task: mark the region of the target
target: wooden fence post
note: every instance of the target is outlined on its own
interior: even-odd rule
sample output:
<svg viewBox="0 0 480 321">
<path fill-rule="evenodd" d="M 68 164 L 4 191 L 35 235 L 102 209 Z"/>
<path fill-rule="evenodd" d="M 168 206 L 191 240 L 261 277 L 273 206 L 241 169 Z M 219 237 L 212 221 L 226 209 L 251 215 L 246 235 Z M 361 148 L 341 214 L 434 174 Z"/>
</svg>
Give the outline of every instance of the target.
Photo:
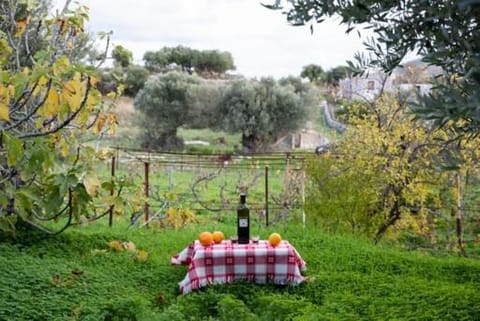
<svg viewBox="0 0 480 321">
<path fill-rule="evenodd" d="M 112 156 L 111 171 L 111 182 L 110 195 L 113 196 L 114 194 L 115 176 L 116 156 Z M 113 219 L 114 207 L 113 203 L 110 207 L 109 212 L 109 226 L 110 228 L 113 224 Z"/>
<path fill-rule="evenodd" d="M 144 214 L 146 225 L 148 228 L 149 212 L 149 205 L 148 201 L 149 193 L 149 162 L 145 162 L 144 165 L 144 172 L 145 170 L 144 177 L 144 185 L 145 191 L 144 189 L 144 194 L 147 200 L 145 201 L 144 210 Z"/>
<path fill-rule="evenodd" d="M 269 224 L 269 206 L 268 202 L 269 198 L 269 194 L 268 175 L 269 167 L 267 164 L 265 167 L 265 214 L 266 226 L 270 225 Z"/>
</svg>

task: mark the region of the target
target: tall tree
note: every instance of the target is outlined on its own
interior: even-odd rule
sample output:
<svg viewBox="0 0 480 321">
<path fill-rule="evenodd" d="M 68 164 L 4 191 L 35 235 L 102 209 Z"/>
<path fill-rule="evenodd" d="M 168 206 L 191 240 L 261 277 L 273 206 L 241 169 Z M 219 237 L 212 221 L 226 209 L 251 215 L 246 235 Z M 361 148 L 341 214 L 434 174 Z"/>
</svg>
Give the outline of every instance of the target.
<svg viewBox="0 0 480 321">
<path fill-rule="evenodd" d="M 479 30 L 480 16 L 480 5 L 479 1 L 463 0 L 445 0 L 389 1 L 371 0 L 351 1 L 329 0 L 324 1 L 304 0 L 277 0 L 268 8 L 283 8 L 289 22 L 295 25 L 311 24 L 312 28 L 315 22 L 321 22 L 327 17 L 339 15 L 348 32 L 355 30 L 361 32 L 366 26 L 376 34 L 366 45 L 368 55 L 358 54 L 356 67 L 363 69 L 370 66 L 382 68 L 389 73 L 402 62 L 407 54 L 413 52 L 421 56 L 424 61 L 442 68 L 445 76 L 442 83 L 437 84 L 435 92 L 420 106 L 415 110 L 422 116 L 433 121 L 438 126 L 451 125 L 459 135 L 478 135 L 480 131 L 480 71 L 480 34 Z"/>
<path fill-rule="evenodd" d="M 404 231 L 410 231 L 417 235 L 427 236 L 434 228 L 436 224 L 449 219 L 451 209 L 456 208 L 452 189 L 444 188 L 451 185 L 452 173 L 441 170 L 441 164 L 445 165 L 448 158 L 443 156 L 450 151 L 438 142 L 448 135 L 447 131 L 431 131 L 425 122 L 418 121 L 391 97 L 384 96 L 380 99 L 367 105 L 356 103 L 350 106 L 349 126 L 342 141 L 335 144 L 328 153 L 312 161 L 307 171 L 311 183 L 307 198 L 307 207 L 312 216 L 312 220 L 329 229 L 351 231 L 366 234 L 377 242 L 385 235 L 398 235 Z M 469 164 L 475 164 L 469 159 Z M 363 112 L 356 113 L 356 109 Z M 478 146 L 478 140 L 474 143 Z"/>
<path fill-rule="evenodd" d="M 217 50 L 198 50 L 183 46 L 178 46 L 176 47 L 165 47 L 160 50 L 155 52 L 151 51 L 146 52 L 143 58 L 145 62 L 145 66 L 152 71 L 162 71 L 167 70 L 169 65 L 175 65 L 181 68 L 182 71 L 192 74 L 194 72 L 203 73 L 222 74 L 229 70 L 234 70 L 235 67 L 231 53 L 227 52 L 221 52 Z"/>
<path fill-rule="evenodd" d="M 93 199 L 100 190 L 100 182 L 93 173 L 92 164 L 95 155 L 93 150 L 78 143 L 77 138 L 89 130 L 100 131 L 115 121 L 115 117 L 104 109 L 108 106 L 101 103 L 101 96 L 96 89 L 95 69 L 90 68 L 74 58 L 69 58 L 71 46 L 83 31 L 83 24 L 88 17 L 86 8 L 81 6 L 73 10 L 68 7 L 68 0 L 63 10 L 53 17 L 43 17 L 32 27 L 36 30 L 39 43 L 43 44 L 36 53 L 30 52 L 30 26 L 39 3 L 35 1 L 2 1 L 0 5 L 7 22 L 3 19 L 0 41 L 0 68 L 2 75 L 0 82 L 0 233 L 14 233 L 16 225 L 22 222 L 50 233 L 41 223 L 59 222 L 63 224 L 57 232 L 61 232 L 75 220 L 89 211 Z"/>
<path fill-rule="evenodd" d="M 332 86 L 338 86 L 340 80 L 346 78 L 351 72 L 348 66 L 338 66 L 331 69 L 326 72 L 325 73 L 324 79 L 326 84 Z"/>
<path fill-rule="evenodd" d="M 118 67 L 126 68 L 130 66 L 133 60 L 133 55 L 131 51 L 124 47 L 120 45 L 118 45 L 113 48 L 112 53 L 112 57 L 114 61 L 115 66 L 120 66 Z"/>
<path fill-rule="evenodd" d="M 314 64 L 310 64 L 303 67 L 300 76 L 302 78 L 306 78 L 311 82 L 318 82 L 323 80 L 324 78 L 324 71 L 322 67 L 318 65 Z"/>
<path fill-rule="evenodd" d="M 153 148 L 163 148 L 167 150 L 178 148 L 183 146 L 183 141 L 177 137 L 177 129 L 181 126 L 187 124 L 190 118 L 189 113 L 190 108 L 188 96 L 189 87 L 201 83 L 199 78 L 178 72 L 170 72 L 149 79 L 137 95 L 134 103 L 135 107 L 140 113 L 140 120 L 142 128 L 142 135 L 141 140 L 146 147 Z"/>
<path fill-rule="evenodd" d="M 223 116 L 222 120 L 219 124 L 222 129 L 232 132 L 242 132 L 242 143 L 244 151 L 253 152 L 268 149 L 268 146 L 278 138 L 286 134 L 291 131 L 298 129 L 304 123 L 308 113 L 305 105 L 301 104 L 301 98 L 293 92 L 293 87 L 281 87 L 272 79 L 263 79 L 260 81 L 249 81 L 243 80 L 234 82 L 226 91 L 219 107 L 219 114 Z"/>
<path fill-rule="evenodd" d="M 201 74 L 203 73 L 222 74 L 229 70 L 234 70 L 235 68 L 232 55 L 228 52 L 220 52 L 217 50 L 203 50 L 198 53 L 194 62 L 194 67 L 197 72 Z"/>
</svg>

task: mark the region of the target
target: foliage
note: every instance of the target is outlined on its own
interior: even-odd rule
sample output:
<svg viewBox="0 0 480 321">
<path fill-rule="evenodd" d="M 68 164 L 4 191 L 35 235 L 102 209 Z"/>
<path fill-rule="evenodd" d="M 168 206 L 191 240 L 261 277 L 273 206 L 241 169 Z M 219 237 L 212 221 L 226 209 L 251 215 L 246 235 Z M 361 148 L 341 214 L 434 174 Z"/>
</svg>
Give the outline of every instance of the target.
<svg viewBox="0 0 480 321">
<path fill-rule="evenodd" d="M 295 93 L 298 94 L 302 95 L 306 93 L 310 90 L 311 87 L 304 83 L 303 83 L 301 78 L 292 76 L 287 76 L 289 77 L 279 78 L 278 83 L 282 86 L 292 86 L 294 90 Z"/>
<path fill-rule="evenodd" d="M 120 45 L 118 45 L 113 48 L 111 55 L 114 60 L 114 65 L 119 67 L 126 68 L 130 66 L 133 60 L 133 55 L 131 51 L 124 47 Z"/>
<path fill-rule="evenodd" d="M 315 212 L 318 219 L 332 228 L 348 229 L 368 235 L 378 241 L 387 231 L 411 229 L 417 234 L 426 235 L 434 225 L 429 222 L 430 216 L 435 209 L 440 208 L 448 209 L 456 205 L 450 201 L 453 190 L 440 195 L 435 186 L 449 186 L 450 173 L 441 171 L 438 157 L 444 150 L 438 142 L 446 134 L 441 131 L 431 131 L 422 122 L 414 122 L 411 115 L 395 101 L 385 96 L 376 103 L 364 107 L 361 113 L 349 113 L 350 124 L 342 141 L 333 147 L 332 153 L 324 155 L 320 159 L 313 161 L 308 172 L 312 180 L 312 185 L 307 199 L 308 207 Z"/>
<path fill-rule="evenodd" d="M 174 227 L 172 228 L 177 229 L 197 222 L 197 219 L 195 215 L 191 210 L 183 208 L 177 208 L 171 207 L 167 210 L 166 217 L 161 222 L 163 227 Z"/>
<path fill-rule="evenodd" d="M 235 67 L 232 55 L 228 52 L 221 52 L 217 50 L 204 50 L 199 52 L 197 56 L 194 59 L 194 67 L 195 71 L 201 74 L 211 73 L 222 74 L 230 70 L 235 70 Z"/>
<path fill-rule="evenodd" d="M 8 56 L 8 60 L 5 64 L 7 69 L 14 69 L 20 66 L 26 66 L 31 67 L 35 62 L 35 56 L 44 50 L 51 44 L 47 41 L 45 30 L 42 26 L 45 22 L 49 20 L 48 14 L 52 4 L 52 0 L 35 0 L 30 3 L 27 1 L 9 1 L 5 0 L 0 2 L 0 28 L 4 33 L 1 38 L 5 40 L 11 35 L 15 34 L 16 37 L 9 38 L 9 46 L 16 49 Z M 65 41 L 61 49 L 58 54 L 63 54 L 76 61 L 89 57 L 92 52 L 92 40 L 89 34 L 83 32 L 79 32 L 72 36 L 62 39 Z M 84 6 L 82 10 L 88 10 Z M 2 47 L 2 50 L 6 49 Z"/>
<path fill-rule="evenodd" d="M 350 73 L 351 75 L 351 69 L 347 66 L 337 66 L 325 72 L 325 74 L 324 79 L 326 84 L 332 86 L 338 86 L 339 82 L 339 80 L 346 78 Z"/>
<path fill-rule="evenodd" d="M 177 47 L 165 47 L 158 51 L 147 51 L 144 55 L 145 66 L 151 71 L 165 71 L 172 67 L 173 64 L 180 67 L 182 71 L 190 73 L 196 72 L 202 74 L 223 74 L 229 70 L 234 70 L 235 68 L 232 56 L 229 52 L 221 52 L 217 50 L 199 50 L 178 45 Z"/>
<path fill-rule="evenodd" d="M 199 83 L 190 85 L 187 91 L 187 101 L 189 105 L 189 118 L 184 125 L 189 128 L 194 129 L 206 129 L 215 128 L 223 116 L 218 113 L 218 105 L 221 99 L 226 86 L 226 83 L 222 81 L 208 80 L 203 80 Z"/>
<path fill-rule="evenodd" d="M 175 72 L 169 72 L 169 73 L 156 76 L 149 79 L 142 90 L 138 94 L 135 99 L 135 108 L 140 112 L 141 122 L 143 130 L 141 139 L 143 144 L 151 148 L 160 147 L 168 149 L 177 148 L 183 146 L 183 142 L 177 136 L 177 129 L 188 122 L 191 118 L 188 96 L 189 86 L 200 84 L 200 79 L 183 73 Z"/>
<path fill-rule="evenodd" d="M 1 29 L 0 44 L 2 48 L 0 62 L 1 69 L 0 90 L 0 233 L 14 233 L 16 226 L 22 222 L 49 232 L 40 225 L 44 222 L 60 221 L 65 224 L 58 232 L 69 226 L 74 220 L 87 212 L 92 200 L 100 191 L 101 183 L 93 173 L 92 162 L 95 157 L 94 150 L 77 144 L 75 139 L 89 130 L 98 133 L 115 124 L 115 116 L 107 112 L 108 105 L 102 103 L 102 98 L 96 87 L 95 70 L 68 56 L 69 51 L 82 32 L 84 22 L 88 17 L 86 8 L 81 6 L 72 11 L 66 7 L 59 15 L 49 18 L 44 17 L 37 26 L 37 35 L 47 44 L 29 58 L 31 65 L 24 66 L 18 58 L 29 45 L 30 16 L 35 13 L 35 2 L 22 2 L 22 14 L 18 21 L 10 21 L 11 28 Z M 13 2 L 3 3 L 2 10 L 14 10 Z M 14 18 L 16 12 L 12 11 L 8 17 Z M 23 43 L 26 47 L 18 47 L 17 43 Z"/>
<path fill-rule="evenodd" d="M 234 82 L 227 88 L 219 107 L 219 114 L 223 116 L 219 127 L 229 132 L 242 132 L 242 143 L 244 150 L 251 152 L 264 150 L 273 142 L 277 139 L 290 132 L 299 128 L 304 122 L 308 113 L 308 106 L 302 105 L 300 97 L 294 93 L 291 86 L 285 87 L 280 86 L 272 79 L 263 79 L 259 81 L 246 81 L 242 80 Z"/>
<path fill-rule="evenodd" d="M 105 68 L 99 69 L 98 73 L 99 77 L 98 88 L 102 95 L 107 95 L 108 93 L 115 92 L 118 87 L 125 82 L 124 69 L 117 67 L 113 68 Z"/>
<path fill-rule="evenodd" d="M 145 67 L 136 65 L 131 65 L 126 69 L 125 86 L 125 94 L 134 97 L 143 87 L 149 76 L 149 72 Z"/>
<path fill-rule="evenodd" d="M 100 80 L 99 78 L 98 88 L 102 94 L 107 95 L 108 93 L 115 92 L 119 87 L 123 87 L 124 89 L 123 93 L 128 96 L 133 97 L 142 89 L 150 74 L 148 70 L 145 67 L 137 65 L 130 65 L 127 67 L 104 68 L 99 70 Z"/>
<path fill-rule="evenodd" d="M 301 0 L 277 0 L 270 8 L 280 8 L 284 3 L 287 20 L 294 25 L 311 24 L 312 28 L 315 22 L 322 22 L 325 18 L 337 15 L 341 17 L 341 23 L 347 26 L 347 32 L 354 30 L 360 32 L 363 27 L 373 31 L 374 35 L 365 45 L 369 55 L 357 54 L 357 67 L 363 69 L 367 67 L 380 67 L 390 73 L 411 51 L 422 57 L 423 61 L 442 68 L 444 72 L 444 80 L 437 84 L 435 92 L 416 109 L 417 113 L 423 117 L 433 121 L 436 126 L 452 125 L 459 135 L 477 135 L 480 127 L 480 94 L 477 89 L 480 83 L 480 59 L 478 55 L 480 43 L 480 34 L 478 30 L 480 5 L 479 1 L 461 0 L 435 1 L 423 0 L 406 2 L 370 0 L 360 1 L 345 1 L 331 0 L 325 1 Z"/>
<path fill-rule="evenodd" d="M 395 249 L 372 245 L 360 239 L 327 235 L 317 228 L 299 226 L 292 223 L 261 230 L 259 235 L 264 238 L 274 231 L 279 232 L 294 245 L 307 263 L 309 281 L 297 286 L 260 285 L 246 282 L 212 286 L 186 295 L 178 295 L 178 284 L 186 274 L 186 267 L 170 266 L 170 257 L 184 248 L 198 236 L 199 231 L 212 229 L 212 224 L 189 226 L 178 230 L 130 229 L 118 220 L 112 229 L 99 224 L 69 229 L 62 235 L 46 239 L 30 239 L 18 244 L 0 243 L 0 302 L 0 319 L 5 320 L 123 320 L 153 321 L 158 320 L 327 320 L 420 320 L 471 321 L 480 319 L 480 295 L 477 290 L 480 285 L 480 264 L 477 260 L 454 257 L 439 258 L 416 252 L 408 253 Z M 114 239 L 129 240 L 150 254 L 147 262 L 137 262 L 129 251 L 108 251 L 108 242 Z M 227 237 L 234 233 L 234 224 L 223 225 L 216 223 L 219 230 L 228 231 Z"/>
<path fill-rule="evenodd" d="M 322 67 L 318 65 L 314 64 L 310 64 L 303 67 L 300 76 L 302 78 L 306 78 L 311 82 L 316 82 L 320 81 L 324 79 L 324 71 Z"/>
</svg>

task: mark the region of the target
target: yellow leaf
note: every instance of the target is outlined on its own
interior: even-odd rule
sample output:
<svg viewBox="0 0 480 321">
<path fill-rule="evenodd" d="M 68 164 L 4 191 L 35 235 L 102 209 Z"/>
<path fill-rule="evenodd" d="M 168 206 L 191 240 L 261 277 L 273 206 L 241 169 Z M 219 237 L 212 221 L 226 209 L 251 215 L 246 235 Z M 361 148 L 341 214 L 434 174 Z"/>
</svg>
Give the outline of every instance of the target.
<svg viewBox="0 0 480 321">
<path fill-rule="evenodd" d="M 91 76 L 93 77 L 90 77 L 90 85 L 93 87 L 97 86 L 96 85 L 99 81 L 99 79 L 95 77 Z"/>
<path fill-rule="evenodd" d="M 56 90 L 52 89 L 51 89 L 48 94 L 44 107 L 44 111 L 46 116 L 48 117 L 55 116 L 59 111 L 60 99 L 58 94 Z"/>
<path fill-rule="evenodd" d="M 97 133 L 101 132 L 101 130 L 105 124 L 106 120 L 107 120 L 105 115 L 104 114 L 100 114 L 98 118 L 93 127 L 93 132 L 97 134 Z"/>
<path fill-rule="evenodd" d="M 16 22 L 16 30 L 15 37 L 21 36 L 24 32 L 25 32 L 28 21 L 29 20 L 28 17 L 26 19 L 20 20 Z"/>
<path fill-rule="evenodd" d="M 92 110 L 97 104 L 101 102 L 102 98 L 100 93 L 98 91 L 92 93 L 92 90 L 88 97 L 86 103 L 89 110 Z"/>
<path fill-rule="evenodd" d="M 109 92 L 107 95 L 107 97 L 111 99 L 115 99 L 116 97 L 116 93 L 114 92 Z"/>
<path fill-rule="evenodd" d="M 38 79 L 38 85 L 39 89 L 40 89 L 46 86 L 48 82 L 48 79 L 46 77 L 42 76 Z"/>
<path fill-rule="evenodd" d="M 9 115 L 9 106 L 5 104 L 2 102 L 0 102 L 0 120 L 8 121 L 10 120 Z"/>
<path fill-rule="evenodd" d="M 135 252 L 136 251 L 136 247 L 134 243 L 130 241 L 126 241 L 122 243 L 122 247 L 123 246 L 125 250 L 132 252 Z"/>
<path fill-rule="evenodd" d="M 141 262 L 143 262 L 147 261 L 148 257 L 148 252 L 141 250 L 137 252 L 136 259 Z"/>
<path fill-rule="evenodd" d="M 56 76 L 63 74 L 67 71 L 69 66 L 70 66 L 70 61 L 67 56 L 62 56 L 58 58 L 53 65 L 53 71 Z"/>
<path fill-rule="evenodd" d="M 80 106 L 84 97 L 86 81 L 80 81 L 79 79 L 71 80 L 64 84 L 64 90 L 62 94 L 62 98 L 66 101 L 69 106 L 70 111 L 77 110 Z"/>
<path fill-rule="evenodd" d="M 123 246 L 121 241 L 117 240 L 113 240 L 108 243 L 108 247 L 113 250 L 120 251 L 124 250 Z"/>
<path fill-rule="evenodd" d="M 115 134 L 117 125 L 118 124 L 117 117 L 115 114 L 111 113 L 108 116 L 109 131 L 108 131 L 110 135 L 111 135 Z"/>
<path fill-rule="evenodd" d="M 92 174 L 88 175 L 87 174 L 83 180 L 84 185 L 87 192 L 90 196 L 95 197 L 98 195 L 98 192 L 101 184 L 98 178 Z"/>
<path fill-rule="evenodd" d="M 0 120 L 8 121 L 10 120 L 9 115 L 9 109 L 10 97 L 9 88 L 7 87 L 0 87 Z"/>
</svg>

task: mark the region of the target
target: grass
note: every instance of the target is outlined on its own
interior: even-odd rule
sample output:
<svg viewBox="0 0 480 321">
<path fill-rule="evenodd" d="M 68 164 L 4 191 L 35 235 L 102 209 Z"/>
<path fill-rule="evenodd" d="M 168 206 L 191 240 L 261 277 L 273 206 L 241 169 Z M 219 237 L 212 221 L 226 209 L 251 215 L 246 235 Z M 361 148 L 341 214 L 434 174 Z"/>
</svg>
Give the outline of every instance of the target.
<svg viewBox="0 0 480 321">
<path fill-rule="evenodd" d="M 227 236 L 234 233 L 233 217 L 222 223 L 208 221 L 179 230 L 134 229 L 119 220 L 111 229 L 100 223 L 85 227 L 72 228 L 62 235 L 52 238 L 34 238 L 22 243 L 0 243 L 0 320 L 261 320 L 480 320 L 480 261 L 455 257 L 441 258 L 379 246 L 346 236 L 331 236 L 313 228 L 304 228 L 294 223 L 261 228 L 260 237 L 265 238 L 273 231 L 278 231 L 295 246 L 307 263 L 309 282 L 295 287 L 283 287 L 245 283 L 208 287 L 187 295 L 179 295 L 177 284 L 185 275 L 186 267 L 170 266 L 170 257 L 181 250 L 203 230 L 222 229 Z M 110 250 L 106 244 L 115 239 L 133 241 L 139 250 L 148 251 L 148 259 L 144 262 L 135 259 L 135 255 L 127 251 L 118 252 Z"/>
<path fill-rule="evenodd" d="M 199 210 L 226 211 L 236 208 L 240 192 L 248 188 L 248 202 L 254 212 L 260 212 L 264 209 L 265 197 L 265 166 L 268 165 L 269 205 L 271 212 L 283 210 L 279 200 L 285 199 L 284 194 L 288 194 L 292 201 L 291 207 L 297 209 L 302 206 L 299 194 L 301 190 L 295 188 L 300 182 L 298 167 L 302 166 L 300 161 L 291 160 L 292 168 L 291 175 L 285 175 L 286 165 L 285 156 L 280 155 L 246 158 L 235 157 L 222 167 L 214 156 L 155 154 L 151 153 L 150 157 L 149 174 L 149 202 L 152 212 L 162 209 L 167 198 L 170 206 Z M 143 189 L 145 177 L 145 166 L 142 160 L 135 159 L 133 154 L 120 151 L 117 158 L 115 174 L 117 178 L 126 177 L 134 183 L 122 190 L 123 195 L 129 195 L 133 200 L 130 205 L 140 202 L 143 208 L 142 197 L 144 193 Z M 107 180 L 111 174 L 111 164 L 107 161 L 98 166 L 98 175 Z M 287 180 L 291 176 L 296 179 Z"/>
</svg>

